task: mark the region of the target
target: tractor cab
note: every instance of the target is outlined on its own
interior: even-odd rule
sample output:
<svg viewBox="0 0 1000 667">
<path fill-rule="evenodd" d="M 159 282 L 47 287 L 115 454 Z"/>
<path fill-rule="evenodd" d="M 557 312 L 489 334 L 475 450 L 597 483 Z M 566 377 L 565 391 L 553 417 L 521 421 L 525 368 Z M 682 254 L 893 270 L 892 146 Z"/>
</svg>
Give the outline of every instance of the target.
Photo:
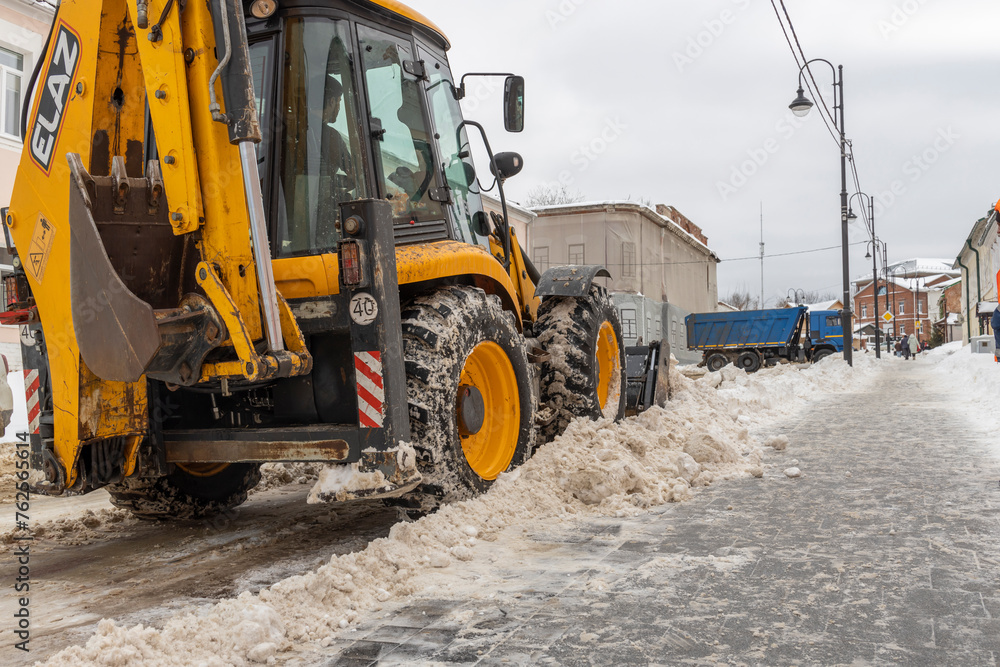
<svg viewBox="0 0 1000 667">
<path fill-rule="evenodd" d="M 267 3 L 271 13 L 251 9 L 246 18 L 257 108 L 261 121 L 263 141 L 257 147 L 258 170 L 265 185 L 263 193 L 273 255 L 276 259 L 335 252 L 342 237 L 341 203 L 377 198 L 391 203 L 394 243 L 401 245 L 453 240 L 489 248 L 489 230 L 459 102 L 460 90 L 446 60 L 447 39 L 423 18 L 391 2 L 377 9 L 363 9 L 360 3 L 296 3 Z M 517 108 L 517 101 L 504 107 Z"/>
</svg>

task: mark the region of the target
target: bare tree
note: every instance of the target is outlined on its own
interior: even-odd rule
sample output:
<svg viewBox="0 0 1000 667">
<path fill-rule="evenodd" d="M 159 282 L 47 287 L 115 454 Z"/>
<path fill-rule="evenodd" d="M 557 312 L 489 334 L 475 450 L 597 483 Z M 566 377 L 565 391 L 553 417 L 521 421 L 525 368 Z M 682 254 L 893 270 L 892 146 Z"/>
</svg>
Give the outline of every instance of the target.
<svg viewBox="0 0 1000 667">
<path fill-rule="evenodd" d="M 741 311 L 754 310 L 758 308 L 759 299 L 749 293 L 745 286 L 735 289 L 722 299 L 723 302 Z"/>
<path fill-rule="evenodd" d="M 543 183 L 530 190 L 527 195 L 527 206 L 532 207 L 577 203 L 584 199 L 583 194 L 560 183 Z"/>
<path fill-rule="evenodd" d="M 794 289 L 790 288 L 785 295 L 777 301 L 776 307 L 781 308 L 799 305 L 800 304 L 813 304 L 836 300 L 839 298 L 834 292 L 822 292 L 814 290 L 808 290 Z"/>
</svg>

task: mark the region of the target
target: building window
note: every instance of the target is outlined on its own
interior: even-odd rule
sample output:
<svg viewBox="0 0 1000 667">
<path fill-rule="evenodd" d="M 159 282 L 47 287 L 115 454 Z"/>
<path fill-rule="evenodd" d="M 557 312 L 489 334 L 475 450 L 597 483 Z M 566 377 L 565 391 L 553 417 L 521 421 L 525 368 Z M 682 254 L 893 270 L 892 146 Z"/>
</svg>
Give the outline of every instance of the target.
<svg viewBox="0 0 1000 667">
<path fill-rule="evenodd" d="M 634 242 L 622 242 L 622 277 L 635 277 L 636 273 L 635 271 L 636 247 Z"/>
<path fill-rule="evenodd" d="M 0 68 L 2 92 L 2 99 L 0 125 L 3 134 L 19 138 L 19 123 L 22 104 L 22 82 L 24 59 L 23 55 L 0 47 Z"/>
<path fill-rule="evenodd" d="M 862 304 L 861 309 L 861 317 L 863 318 L 867 318 L 868 316 L 868 311 L 867 306 L 866 304 Z"/>
<path fill-rule="evenodd" d="M 581 265 L 585 264 L 585 244 L 569 244 L 569 254 L 568 263 L 571 265 Z"/>
<path fill-rule="evenodd" d="M 922 315 L 925 311 L 925 306 L 926 304 L 922 301 L 918 300 L 918 313 Z"/>
<path fill-rule="evenodd" d="M 906 336 L 905 325 L 900 324 L 899 327 L 899 335 L 901 336 Z"/>
<path fill-rule="evenodd" d="M 549 246 L 535 246 L 533 254 L 533 262 L 538 270 L 542 272 L 546 271 L 549 267 Z"/>
<path fill-rule="evenodd" d="M 899 301 L 898 304 L 898 312 L 897 314 L 901 315 L 905 314 L 905 301 Z"/>
<path fill-rule="evenodd" d="M 633 339 L 637 337 L 636 326 L 636 309 L 622 309 L 621 314 L 622 336 L 627 339 Z"/>
</svg>

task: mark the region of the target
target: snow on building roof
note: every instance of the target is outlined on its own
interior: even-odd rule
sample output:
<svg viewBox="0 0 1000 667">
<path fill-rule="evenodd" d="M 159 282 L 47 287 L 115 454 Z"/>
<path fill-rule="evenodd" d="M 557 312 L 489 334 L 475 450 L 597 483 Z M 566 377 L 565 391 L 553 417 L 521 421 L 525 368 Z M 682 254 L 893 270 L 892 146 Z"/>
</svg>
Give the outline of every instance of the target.
<svg viewBox="0 0 1000 667">
<path fill-rule="evenodd" d="M 997 308 L 998 302 L 982 301 L 978 302 L 978 306 L 977 311 L 979 315 L 990 314 Z"/>
<path fill-rule="evenodd" d="M 962 282 L 962 277 L 956 277 L 944 282 L 936 284 L 932 287 L 944 290 Z"/>
<path fill-rule="evenodd" d="M 607 200 L 603 201 L 590 201 L 562 204 L 557 204 L 532 207 L 532 211 L 540 216 L 547 214 L 557 214 L 563 212 L 572 212 L 578 210 L 582 212 L 622 208 L 636 210 L 652 220 L 656 221 L 690 243 L 702 249 L 704 253 L 714 258 L 719 262 L 723 261 L 714 251 L 698 238 L 686 230 L 673 220 L 658 213 L 646 204 L 629 200 Z"/>
<path fill-rule="evenodd" d="M 534 211 L 518 204 L 509 199 L 506 199 L 506 203 L 509 209 L 515 210 L 531 220 L 535 219 L 537 215 Z M 481 196 L 483 200 L 491 203 L 496 210 L 500 210 L 501 206 L 501 201 L 498 199 L 482 192 Z"/>
<path fill-rule="evenodd" d="M 804 304 L 809 311 L 841 310 L 844 307 L 840 299 L 835 299 L 830 301 L 826 301 L 814 304 Z"/>
<path fill-rule="evenodd" d="M 891 274 L 894 270 L 898 273 L 904 272 L 923 277 L 943 274 L 953 276 L 959 274 L 953 267 L 953 261 L 939 258 L 912 258 L 890 264 L 888 268 Z"/>
</svg>

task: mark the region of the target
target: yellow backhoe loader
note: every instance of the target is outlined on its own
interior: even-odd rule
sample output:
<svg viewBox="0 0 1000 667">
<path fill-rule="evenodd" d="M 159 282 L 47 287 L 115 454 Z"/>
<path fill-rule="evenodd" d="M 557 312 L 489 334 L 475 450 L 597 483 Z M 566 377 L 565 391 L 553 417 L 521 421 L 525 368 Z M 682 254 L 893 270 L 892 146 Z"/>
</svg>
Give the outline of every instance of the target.
<svg viewBox="0 0 1000 667">
<path fill-rule="evenodd" d="M 559 267 L 540 275 L 527 259 L 506 217 L 503 181 L 521 170 L 520 155 L 492 152 L 482 126 L 461 116 L 465 79 L 452 76 L 447 59 L 448 39 L 432 22 L 394 0 L 62 0 L 30 87 L 23 120 L 24 150 L 4 227 L 17 256 L 2 321 L 21 325 L 34 491 L 68 496 L 106 487 L 114 503 L 145 517 L 199 517 L 237 506 L 258 481 L 261 462 L 320 461 L 333 467 L 318 495 L 322 501 L 401 495 L 418 488 L 447 499 L 479 493 L 578 416 L 621 418 L 625 403 L 624 355 L 618 317 L 605 289 L 593 281 L 608 272 L 600 266 Z M 524 80 L 517 76 L 505 75 L 504 116 L 509 132 L 523 129 Z M 486 215 L 480 197 L 481 183 L 498 182 L 505 215 Z M 476 171 L 468 135 L 485 142 L 491 176 Z"/>
</svg>

